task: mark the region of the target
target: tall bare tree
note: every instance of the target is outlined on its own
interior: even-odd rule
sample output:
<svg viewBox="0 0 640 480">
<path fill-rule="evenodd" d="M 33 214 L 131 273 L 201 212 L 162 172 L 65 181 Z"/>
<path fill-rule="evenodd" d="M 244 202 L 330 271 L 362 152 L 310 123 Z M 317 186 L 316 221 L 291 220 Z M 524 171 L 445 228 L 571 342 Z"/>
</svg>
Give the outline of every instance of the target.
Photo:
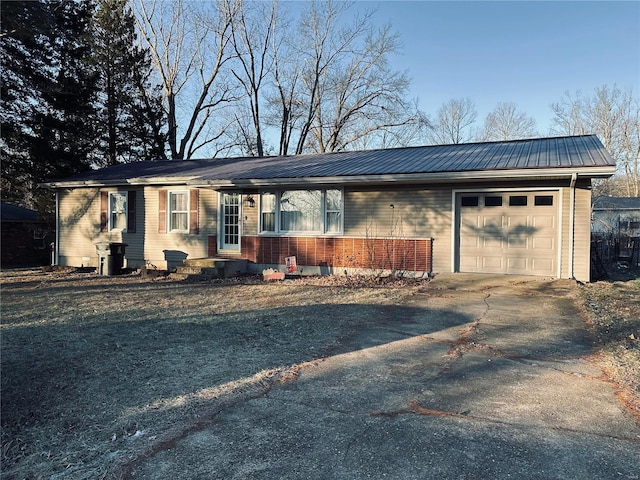
<svg viewBox="0 0 640 480">
<path fill-rule="evenodd" d="M 592 96 L 585 96 L 581 92 L 577 92 L 573 95 L 567 92 L 564 98 L 551 105 L 554 115 L 554 131 L 559 134 L 597 134 L 605 147 L 617 162 L 619 173 L 623 178 L 624 189 L 618 195 L 640 196 L 640 174 L 639 170 L 640 150 L 640 103 L 630 89 L 624 91 L 616 86 L 610 87 L 605 85 L 596 88 Z"/>
<path fill-rule="evenodd" d="M 232 37 L 232 26 L 237 10 L 237 4 L 231 0 L 219 0 L 209 3 L 186 2 L 182 0 L 140 0 L 136 5 L 135 13 L 139 31 L 151 53 L 152 63 L 156 69 L 162 85 L 168 125 L 168 145 L 172 159 L 191 158 L 195 152 L 221 138 L 226 126 L 215 126 L 215 111 L 237 98 L 233 85 L 223 73 L 226 64 L 233 55 L 230 45 Z"/>
<path fill-rule="evenodd" d="M 479 136 L 479 140 L 484 141 L 494 141 L 513 140 L 536 137 L 538 134 L 535 119 L 526 115 L 524 112 L 517 111 L 517 104 L 510 102 L 504 102 L 498 104 L 496 108 L 487 115 L 484 125 Z"/>
<path fill-rule="evenodd" d="M 401 139 L 404 127 L 424 124 L 424 118 L 411 102 L 406 101 L 409 79 L 405 73 L 392 70 L 388 64 L 389 55 L 399 50 L 399 37 L 388 27 L 377 29 L 371 26 L 372 11 L 356 17 L 351 23 L 344 22 L 351 4 L 332 0 L 323 2 L 312 1 L 301 15 L 298 28 L 294 36 L 288 28 L 288 38 L 282 41 L 282 31 L 276 38 L 274 73 L 277 94 L 270 96 L 270 121 L 280 128 L 280 153 L 285 154 L 309 151 L 329 152 L 354 148 L 373 136 Z"/>
<path fill-rule="evenodd" d="M 246 154 L 264 156 L 263 121 L 261 113 L 263 86 L 267 77 L 271 72 L 273 60 L 272 50 L 274 32 L 276 25 L 278 6 L 277 0 L 270 4 L 266 3 L 241 2 L 236 21 L 232 25 L 232 44 L 237 58 L 236 65 L 231 68 L 232 73 L 242 87 L 251 118 L 249 123 L 238 115 L 237 122 L 238 130 L 245 142 L 244 147 Z"/>
<path fill-rule="evenodd" d="M 474 136 L 472 126 L 475 122 L 477 117 L 477 113 L 474 102 L 468 98 L 461 98 L 459 99 L 452 99 L 445 103 L 438 109 L 435 120 L 432 123 L 428 136 L 430 142 L 436 144 L 456 144 L 468 142 L 472 140 Z"/>
</svg>

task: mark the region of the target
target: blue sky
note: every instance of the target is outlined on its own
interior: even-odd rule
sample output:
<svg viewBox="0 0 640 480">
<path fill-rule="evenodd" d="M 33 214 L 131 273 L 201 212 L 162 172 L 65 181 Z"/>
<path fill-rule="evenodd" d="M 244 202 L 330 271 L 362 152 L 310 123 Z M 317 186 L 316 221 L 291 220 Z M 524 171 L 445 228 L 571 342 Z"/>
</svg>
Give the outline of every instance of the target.
<svg viewBox="0 0 640 480">
<path fill-rule="evenodd" d="M 478 111 L 478 124 L 500 102 L 515 102 L 519 109 L 536 119 L 540 134 L 548 135 L 553 115 L 549 105 L 562 99 L 566 91 L 591 95 L 596 87 L 615 84 L 622 89 L 632 88 L 636 98 L 640 97 L 640 2 L 636 1 L 407 1 L 358 1 L 355 9 L 378 8 L 374 18 L 381 23 L 389 22 L 401 36 L 404 52 L 391 60 L 395 68 L 408 71 L 412 79 L 412 95 L 419 98 L 421 109 L 433 115 L 441 104 L 453 98 L 467 97 L 474 101 Z"/>
</svg>

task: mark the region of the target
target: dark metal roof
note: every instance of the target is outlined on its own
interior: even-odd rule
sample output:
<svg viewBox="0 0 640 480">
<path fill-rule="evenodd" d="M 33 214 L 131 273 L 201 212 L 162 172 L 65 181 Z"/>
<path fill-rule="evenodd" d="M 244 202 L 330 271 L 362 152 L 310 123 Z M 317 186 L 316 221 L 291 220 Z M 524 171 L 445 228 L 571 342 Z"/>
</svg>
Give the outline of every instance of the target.
<svg viewBox="0 0 640 480">
<path fill-rule="evenodd" d="M 80 182 L 96 183 L 103 182 L 109 183 L 151 180 L 183 179 L 189 183 L 216 184 L 216 182 L 243 183 L 258 181 L 264 184 L 269 180 L 292 179 L 354 178 L 358 176 L 359 181 L 367 181 L 366 177 L 424 174 L 454 174 L 464 172 L 495 171 L 604 167 L 615 167 L 615 162 L 595 135 L 545 138 L 510 141 L 415 147 L 321 154 L 313 154 L 279 157 L 256 157 L 201 160 L 140 162 L 115 166 L 80 174 L 48 185 L 53 187 Z"/>
<path fill-rule="evenodd" d="M 0 202 L 0 216 L 2 222 L 36 222 L 38 219 L 38 212 L 33 210 L 3 202 Z"/>
<path fill-rule="evenodd" d="M 608 210 L 640 210 L 640 197 L 620 197 L 602 196 L 595 199 L 593 205 L 593 209 L 597 211 Z"/>
</svg>

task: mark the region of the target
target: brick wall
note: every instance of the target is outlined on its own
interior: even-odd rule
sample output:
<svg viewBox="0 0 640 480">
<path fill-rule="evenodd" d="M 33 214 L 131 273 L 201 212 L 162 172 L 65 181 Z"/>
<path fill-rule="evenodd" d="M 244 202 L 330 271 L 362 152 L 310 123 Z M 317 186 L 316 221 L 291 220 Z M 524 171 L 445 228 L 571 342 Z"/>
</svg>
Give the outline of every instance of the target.
<svg viewBox="0 0 640 480">
<path fill-rule="evenodd" d="M 241 257 L 258 264 L 285 264 L 285 257 L 296 256 L 297 265 L 396 270 L 426 272 L 432 272 L 432 252 L 431 239 L 387 239 L 353 238 L 275 237 L 251 236 L 243 236 Z"/>
</svg>

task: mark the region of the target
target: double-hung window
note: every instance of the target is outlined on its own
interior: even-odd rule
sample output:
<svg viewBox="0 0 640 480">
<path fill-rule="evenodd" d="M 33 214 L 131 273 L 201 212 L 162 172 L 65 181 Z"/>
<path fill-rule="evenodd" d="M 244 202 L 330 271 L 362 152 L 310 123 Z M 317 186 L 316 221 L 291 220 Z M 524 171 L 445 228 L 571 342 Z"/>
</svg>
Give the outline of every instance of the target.
<svg viewBox="0 0 640 480">
<path fill-rule="evenodd" d="M 128 203 L 127 192 L 109 192 L 109 230 L 113 230 L 126 231 L 127 227 L 127 213 L 128 209 L 127 204 Z"/>
<path fill-rule="evenodd" d="M 343 207 L 342 194 L 342 190 L 326 190 L 325 195 L 325 231 L 328 233 L 340 233 L 342 230 L 342 213 Z"/>
<path fill-rule="evenodd" d="M 296 234 L 311 234 L 342 233 L 343 197 L 342 190 L 335 189 L 317 190 L 287 190 L 276 192 L 261 193 L 261 232 L 267 233 Z"/>
<path fill-rule="evenodd" d="M 276 232 L 276 194 L 272 193 L 263 193 L 261 196 L 261 225 L 262 231 L 269 232 Z"/>
<path fill-rule="evenodd" d="M 135 233 L 136 229 L 136 190 L 131 190 L 127 191 L 100 191 L 100 232 L 114 231 L 118 232 Z"/>
<path fill-rule="evenodd" d="M 169 231 L 180 232 L 189 232 L 189 195 L 188 191 L 171 191 L 169 194 Z"/>
</svg>

